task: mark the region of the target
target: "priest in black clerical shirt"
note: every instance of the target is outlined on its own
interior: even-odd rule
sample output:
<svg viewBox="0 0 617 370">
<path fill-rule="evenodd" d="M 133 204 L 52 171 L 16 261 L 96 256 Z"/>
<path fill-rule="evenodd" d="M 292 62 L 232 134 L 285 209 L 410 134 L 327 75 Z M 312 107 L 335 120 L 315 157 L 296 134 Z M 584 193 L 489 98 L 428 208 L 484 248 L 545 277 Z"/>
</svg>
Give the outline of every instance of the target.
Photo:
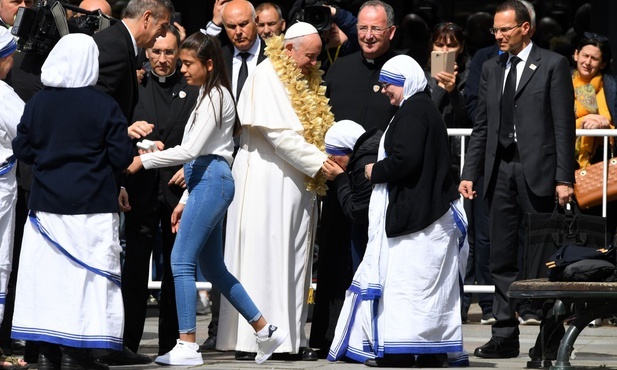
<svg viewBox="0 0 617 370">
<path fill-rule="evenodd" d="M 161 294 L 159 301 L 159 354 L 167 353 L 175 346 L 178 335 L 178 327 L 175 303 L 175 293 L 170 258 L 175 236 L 171 231 L 171 214 L 182 194 L 184 177 L 180 166 L 140 171 L 127 177 L 125 190 L 121 190 L 121 197 L 128 195 L 128 204 L 125 203 L 126 229 L 126 254 L 122 272 L 122 289 L 125 308 L 125 321 L 124 342 L 129 349 L 137 351 L 143 332 L 149 293 L 147 286 L 150 259 L 160 226 L 162 246 L 163 274 Z M 139 140 L 146 139 L 163 142 L 165 148 L 173 147 L 181 143 L 185 126 L 198 95 L 198 87 L 188 85 L 180 72 L 178 64 L 180 37 L 176 28 L 170 26 L 165 37 L 159 37 L 152 48 L 147 49 L 146 53 L 151 67 L 142 80 L 138 89 L 139 97 L 133 116 L 133 123 L 154 125 L 152 132 Z"/>
</svg>

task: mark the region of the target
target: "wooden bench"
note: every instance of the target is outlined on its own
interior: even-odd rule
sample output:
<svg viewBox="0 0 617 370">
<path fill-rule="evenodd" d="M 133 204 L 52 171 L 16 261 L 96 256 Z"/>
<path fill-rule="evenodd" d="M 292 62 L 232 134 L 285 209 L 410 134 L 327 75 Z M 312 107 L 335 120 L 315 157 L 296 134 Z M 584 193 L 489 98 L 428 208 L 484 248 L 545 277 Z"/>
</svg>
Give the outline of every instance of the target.
<svg viewBox="0 0 617 370">
<path fill-rule="evenodd" d="M 574 370 L 569 361 L 573 349 L 574 343 L 582 330 L 586 328 L 590 322 L 597 318 L 617 314 L 617 283 L 593 282 L 551 282 L 546 279 L 532 279 L 514 282 L 509 289 L 508 296 L 514 298 L 522 298 L 536 300 L 559 300 L 564 304 L 556 304 L 551 313 L 542 323 L 537 343 L 542 349 L 541 357 L 528 362 L 528 367 L 545 367 L 550 366 L 550 370 Z M 560 342 L 554 366 L 551 366 L 551 359 L 547 359 L 548 338 L 555 332 L 561 330 L 560 337 L 563 332 L 563 322 L 574 313 L 574 318 Z"/>
</svg>

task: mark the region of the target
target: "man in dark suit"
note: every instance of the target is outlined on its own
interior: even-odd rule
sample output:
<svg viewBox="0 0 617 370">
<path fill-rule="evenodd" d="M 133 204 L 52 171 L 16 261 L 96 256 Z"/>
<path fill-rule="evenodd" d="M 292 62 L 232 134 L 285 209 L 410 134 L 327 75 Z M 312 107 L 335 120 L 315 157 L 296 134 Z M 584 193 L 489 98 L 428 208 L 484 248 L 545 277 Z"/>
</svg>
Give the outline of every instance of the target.
<svg viewBox="0 0 617 370">
<path fill-rule="evenodd" d="M 225 61 L 228 76 L 232 82 L 232 90 L 237 102 L 239 98 L 239 94 L 246 78 L 252 73 L 256 66 L 265 59 L 264 53 L 265 43 L 257 34 L 257 26 L 255 22 L 255 10 L 253 6 L 250 2 L 243 0 L 235 0 L 227 3 L 223 6 L 222 15 L 222 21 L 228 38 L 231 42 L 223 47 L 223 57 Z M 242 77 L 243 61 L 245 57 L 247 70 L 246 74 Z"/>
<path fill-rule="evenodd" d="M 489 60 L 483 65 L 476 118 L 458 191 L 466 198 L 473 199 L 475 195 L 474 184 L 483 172 L 485 176 L 484 190 L 489 202 L 489 216 L 491 243 L 490 268 L 495 284 L 493 311 L 496 321 L 492 327 L 492 337 L 489 342 L 475 350 L 474 355 L 486 358 L 511 358 L 519 355 L 518 322 L 515 316 L 516 302 L 506 296 L 510 284 L 517 279 L 519 272 L 517 261 L 519 227 L 525 213 L 547 212 L 553 210 L 555 199 L 562 205 L 570 200 L 573 192 L 575 125 L 573 106 L 574 94 L 567 60 L 562 56 L 535 46 L 530 40 L 530 17 L 528 9 L 519 0 L 509 0 L 497 7 L 492 30 L 502 54 Z"/>
<path fill-rule="evenodd" d="M 121 21 L 97 33 L 93 37 L 99 49 L 99 76 L 96 87 L 100 90 L 110 95 L 116 100 L 128 122 L 132 122 L 133 113 L 138 99 L 137 64 L 136 57 L 140 48 L 152 46 L 158 36 L 165 36 L 174 8 L 170 0 L 131 0 L 125 9 Z M 152 361 L 149 357 L 135 353 L 125 346 L 123 351 L 114 351 L 102 354 L 98 352 L 98 361 L 111 365 L 126 365 L 148 363 Z M 141 134 L 148 134 L 142 130 Z"/>
<path fill-rule="evenodd" d="M 97 33 L 93 36 L 99 49 L 99 78 L 97 82 L 98 89 L 111 95 L 119 104 L 128 122 L 132 122 L 132 114 L 138 98 L 136 71 L 142 67 L 137 65 L 136 57 L 140 48 L 151 47 L 158 36 L 165 36 L 166 28 L 174 11 L 174 7 L 170 0 L 131 0 L 124 11 L 122 21 Z"/>
<path fill-rule="evenodd" d="M 183 192 L 184 176 L 180 166 L 138 171 L 135 175 L 127 176 L 125 185 L 131 209 L 125 212 L 126 222 L 126 250 L 122 276 L 122 289 L 125 311 L 124 342 L 129 349 L 136 352 L 143 334 L 149 292 L 147 287 L 150 259 L 159 227 L 160 231 L 163 262 L 163 274 L 159 304 L 159 355 L 169 352 L 175 346 L 178 335 L 178 324 L 175 301 L 175 291 L 170 259 L 175 237 L 171 230 L 171 215 Z M 166 148 L 173 147 L 181 143 L 186 123 L 198 96 L 198 87 L 188 85 L 177 65 L 179 56 L 180 36 L 178 32 L 173 26 L 169 26 L 165 37 L 158 38 L 152 48 L 145 49 L 152 69 L 144 77 L 139 87 L 139 99 L 133 117 L 135 121 L 144 121 L 154 125 L 154 130 L 144 138 L 162 142 Z"/>
</svg>

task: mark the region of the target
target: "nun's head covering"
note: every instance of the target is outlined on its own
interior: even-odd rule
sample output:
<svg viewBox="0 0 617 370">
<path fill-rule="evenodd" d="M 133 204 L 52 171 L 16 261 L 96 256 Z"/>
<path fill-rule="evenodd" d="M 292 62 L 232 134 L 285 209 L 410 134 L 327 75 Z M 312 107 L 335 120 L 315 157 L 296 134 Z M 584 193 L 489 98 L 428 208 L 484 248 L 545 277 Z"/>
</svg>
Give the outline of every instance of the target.
<svg viewBox="0 0 617 370">
<path fill-rule="evenodd" d="M 365 132 L 365 129 L 360 125 L 350 120 L 341 120 L 332 125 L 325 135 L 325 144 L 326 152 L 331 155 L 346 155 L 352 153 L 356 142 L 361 135 Z"/>
<path fill-rule="evenodd" d="M 383 66 L 380 72 L 379 81 L 401 87 L 404 87 L 403 98 L 399 105 L 400 105 L 407 99 L 413 95 L 424 90 L 427 84 L 427 81 L 424 72 L 418 63 L 412 58 L 406 55 L 398 55 L 388 60 Z"/>
<path fill-rule="evenodd" d="M 69 34 L 61 38 L 51 51 L 44 63 L 41 70 L 41 80 L 44 85 L 50 87 L 75 88 L 95 85 L 98 79 L 99 69 L 99 63 L 98 59 L 99 53 L 98 48 L 92 37 L 85 34 L 76 33 L 74 34 Z"/>
<path fill-rule="evenodd" d="M 17 45 L 13 37 L 9 31 L 5 28 L 0 26 L 0 58 L 6 57 L 14 53 L 17 48 Z"/>
</svg>

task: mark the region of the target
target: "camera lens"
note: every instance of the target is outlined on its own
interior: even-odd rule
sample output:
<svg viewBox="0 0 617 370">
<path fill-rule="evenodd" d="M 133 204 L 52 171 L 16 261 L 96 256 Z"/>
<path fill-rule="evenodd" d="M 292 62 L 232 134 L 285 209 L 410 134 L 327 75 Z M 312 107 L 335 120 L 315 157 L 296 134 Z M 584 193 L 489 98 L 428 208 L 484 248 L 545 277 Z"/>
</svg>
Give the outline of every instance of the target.
<svg viewBox="0 0 617 370">
<path fill-rule="evenodd" d="M 304 9 L 303 21 L 309 23 L 315 27 L 319 32 L 329 29 L 332 21 L 331 16 L 330 8 L 322 6 L 309 6 Z"/>
</svg>

